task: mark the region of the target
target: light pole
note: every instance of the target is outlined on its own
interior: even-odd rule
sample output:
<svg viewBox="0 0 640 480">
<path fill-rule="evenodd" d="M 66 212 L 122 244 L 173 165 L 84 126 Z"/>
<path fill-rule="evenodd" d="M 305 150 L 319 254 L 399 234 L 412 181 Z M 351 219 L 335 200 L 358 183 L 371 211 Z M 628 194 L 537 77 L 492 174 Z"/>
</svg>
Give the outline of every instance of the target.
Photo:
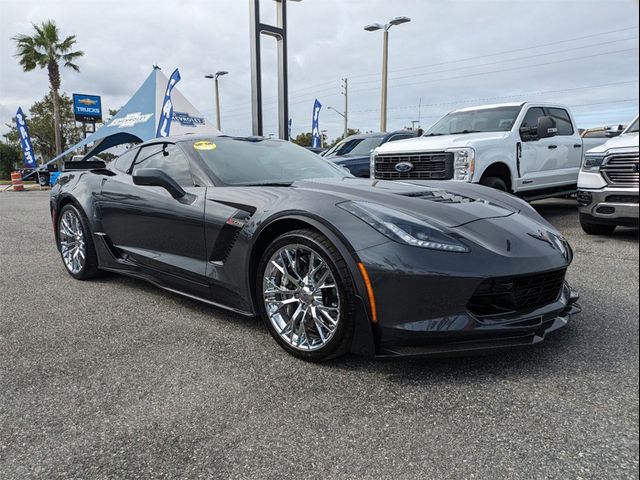
<svg viewBox="0 0 640 480">
<path fill-rule="evenodd" d="M 371 24 L 364 27 L 365 31 L 371 31 L 384 30 L 383 40 L 382 75 L 381 111 L 380 130 L 385 133 L 387 125 L 387 93 L 388 71 L 388 31 L 392 26 L 410 22 L 410 18 L 406 17 L 397 17 L 384 24 Z"/>
<path fill-rule="evenodd" d="M 216 104 L 216 111 L 217 129 L 221 131 L 221 124 L 219 92 L 219 85 L 218 78 L 229 73 L 230 72 L 224 71 L 219 71 L 214 74 L 209 74 L 205 75 L 205 78 L 212 79 L 214 80 L 214 89 Z"/>
<path fill-rule="evenodd" d="M 344 119 L 344 126 L 343 141 L 347 136 L 348 132 L 347 121 L 347 112 L 345 111 L 344 113 L 329 105 L 326 109 L 335 111 L 338 114 Z"/>
</svg>

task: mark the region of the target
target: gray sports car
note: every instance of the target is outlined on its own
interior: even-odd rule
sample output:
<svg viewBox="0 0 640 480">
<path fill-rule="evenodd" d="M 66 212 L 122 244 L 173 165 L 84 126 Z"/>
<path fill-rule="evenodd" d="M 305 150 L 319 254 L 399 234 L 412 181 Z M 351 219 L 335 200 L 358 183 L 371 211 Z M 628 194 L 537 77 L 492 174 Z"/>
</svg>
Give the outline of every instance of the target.
<svg viewBox="0 0 640 480">
<path fill-rule="evenodd" d="M 570 314 L 578 312 L 577 297 L 564 279 L 573 254 L 565 238 L 530 206 L 516 197 L 478 185 L 449 181 L 388 182 L 356 178 L 326 160 L 289 142 L 253 137 L 203 137 L 186 136 L 151 140 L 127 151 L 107 166 L 98 162 L 87 163 L 87 169 L 64 172 L 51 192 L 51 210 L 57 245 L 68 273 L 79 280 L 89 279 L 106 270 L 144 279 L 160 287 L 246 316 L 260 315 L 275 340 L 288 352 L 304 360 L 321 361 L 349 352 L 379 356 L 444 354 L 529 345 L 542 341 L 546 334 L 567 324 Z"/>
</svg>

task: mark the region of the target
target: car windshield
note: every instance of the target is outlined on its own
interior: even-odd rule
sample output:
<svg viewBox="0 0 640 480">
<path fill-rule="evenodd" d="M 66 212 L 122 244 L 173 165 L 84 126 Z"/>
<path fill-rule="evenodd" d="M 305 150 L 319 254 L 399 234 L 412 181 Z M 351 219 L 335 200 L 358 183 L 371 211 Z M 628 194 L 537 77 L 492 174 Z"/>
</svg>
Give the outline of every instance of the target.
<svg viewBox="0 0 640 480">
<path fill-rule="evenodd" d="M 383 137 L 381 136 L 374 136 L 376 137 L 353 138 L 348 138 L 330 149 L 324 156 L 326 157 L 341 156 L 369 156 L 373 150 L 381 144 Z"/>
<path fill-rule="evenodd" d="M 489 132 L 510 131 L 521 109 L 521 106 L 509 106 L 507 107 L 485 108 L 474 110 L 457 111 L 448 114 L 440 120 L 426 132 L 424 136 L 429 136 L 483 132 Z"/>
<path fill-rule="evenodd" d="M 341 178 L 351 175 L 343 169 L 304 148 L 290 142 L 254 137 L 217 137 L 205 140 L 196 140 L 189 142 L 190 146 L 204 162 L 213 174 L 226 185 L 288 185 L 297 180 L 320 178 Z"/>
<path fill-rule="evenodd" d="M 638 133 L 639 131 L 639 119 L 637 116 L 636 118 L 632 123 L 624 132 L 625 134 L 630 133 Z"/>
</svg>

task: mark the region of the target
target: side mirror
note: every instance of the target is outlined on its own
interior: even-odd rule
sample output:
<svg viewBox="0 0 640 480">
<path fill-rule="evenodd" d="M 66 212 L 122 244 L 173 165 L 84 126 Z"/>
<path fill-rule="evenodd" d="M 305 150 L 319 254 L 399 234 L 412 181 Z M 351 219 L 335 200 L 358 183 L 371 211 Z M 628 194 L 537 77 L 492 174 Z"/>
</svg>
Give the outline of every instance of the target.
<svg viewBox="0 0 640 480">
<path fill-rule="evenodd" d="M 557 135 L 558 132 L 555 121 L 552 117 L 548 116 L 543 116 L 538 119 L 536 131 L 536 137 L 539 139 L 552 137 Z"/>
<path fill-rule="evenodd" d="M 161 187 L 168 191 L 174 199 L 179 199 L 185 196 L 186 192 L 179 184 L 162 170 L 153 168 L 142 168 L 134 171 L 132 176 L 134 184 L 144 186 L 156 186 Z"/>
</svg>

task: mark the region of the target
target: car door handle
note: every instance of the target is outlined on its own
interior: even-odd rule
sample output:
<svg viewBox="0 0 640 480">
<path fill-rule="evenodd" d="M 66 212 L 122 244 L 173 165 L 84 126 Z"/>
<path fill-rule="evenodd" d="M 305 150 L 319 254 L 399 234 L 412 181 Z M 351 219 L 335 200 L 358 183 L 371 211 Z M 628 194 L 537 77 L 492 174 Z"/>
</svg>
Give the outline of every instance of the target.
<svg viewBox="0 0 640 480">
<path fill-rule="evenodd" d="M 550 145 L 549 144 L 548 149 L 556 149 L 557 147 L 557 145 L 552 145 L 554 144 Z"/>
<path fill-rule="evenodd" d="M 573 148 L 582 148 L 582 144 L 575 144 L 574 143 Z"/>
</svg>

